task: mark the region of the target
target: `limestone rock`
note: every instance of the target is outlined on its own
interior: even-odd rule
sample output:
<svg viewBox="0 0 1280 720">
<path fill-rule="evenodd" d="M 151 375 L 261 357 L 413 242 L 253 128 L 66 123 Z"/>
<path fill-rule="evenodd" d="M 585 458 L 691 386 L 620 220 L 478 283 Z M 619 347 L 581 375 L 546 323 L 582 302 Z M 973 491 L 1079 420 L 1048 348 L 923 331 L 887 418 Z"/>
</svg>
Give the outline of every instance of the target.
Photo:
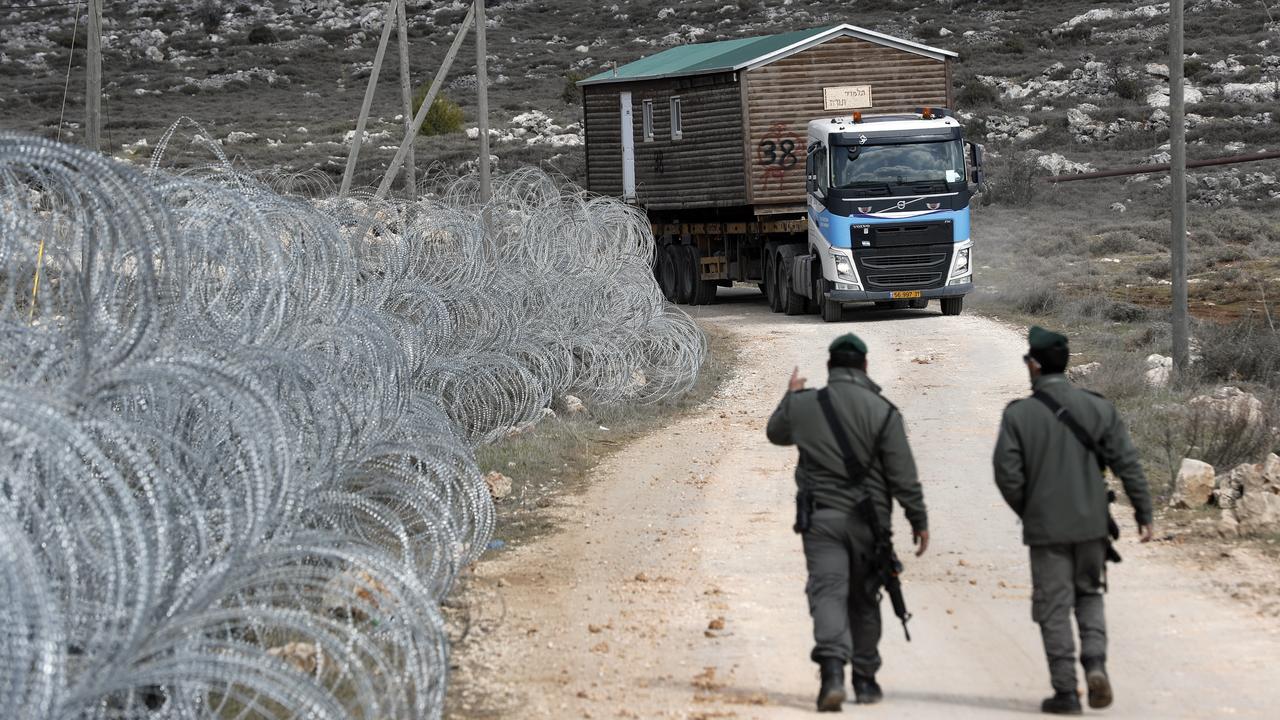
<svg viewBox="0 0 1280 720">
<path fill-rule="evenodd" d="M 318 669 L 321 652 L 317 643 L 290 642 L 284 645 L 268 648 L 267 654 L 281 659 L 298 670 L 309 675 L 314 675 Z"/>
<path fill-rule="evenodd" d="M 560 401 L 560 411 L 570 415 L 582 413 L 586 411 L 586 407 L 581 399 L 573 395 L 564 395 Z"/>
<path fill-rule="evenodd" d="M 1213 466 L 1198 460 L 1187 458 L 1183 460 L 1176 478 L 1174 493 L 1170 503 L 1171 507 L 1192 508 L 1201 507 L 1209 503 L 1214 494 L 1215 484 L 1215 472 Z"/>
<path fill-rule="evenodd" d="M 1086 380 L 1103 367 L 1100 363 L 1095 361 L 1075 367 L 1069 368 L 1067 373 L 1070 380 L 1074 382 L 1081 382 Z"/>
<path fill-rule="evenodd" d="M 510 495 L 512 491 L 512 483 L 511 479 L 503 474 L 496 471 L 491 471 L 485 476 L 484 480 L 491 496 L 495 501 L 506 497 Z"/>
<path fill-rule="evenodd" d="M 1280 456 L 1272 452 L 1266 459 L 1262 465 L 1261 470 L 1262 482 L 1269 487 L 1272 492 L 1280 492 Z"/>
<path fill-rule="evenodd" d="M 1239 522 L 1241 533 L 1272 533 L 1280 531 L 1280 494 L 1263 491 L 1251 493 L 1247 492 L 1237 502 L 1235 509 L 1235 515 Z"/>
<path fill-rule="evenodd" d="M 1173 366 L 1172 358 L 1153 353 L 1146 358 L 1147 369 L 1145 375 L 1146 384 L 1150 387 L 1157 388 L 1167 387 L 1171 377 Z"/>
<path fill-rule="evenodd" d="M 1242 422 L 1251 427 L 1265 422 L 1266 419 L 1262 403 L 1258 398 L 1236 387 L 1225 386 L 1217 389 L 1210 395 L 1201 395 L 1191 399 L 1188 404 L 1194 411 L 1207 414 L 1220 422 Z"/>
</svg>

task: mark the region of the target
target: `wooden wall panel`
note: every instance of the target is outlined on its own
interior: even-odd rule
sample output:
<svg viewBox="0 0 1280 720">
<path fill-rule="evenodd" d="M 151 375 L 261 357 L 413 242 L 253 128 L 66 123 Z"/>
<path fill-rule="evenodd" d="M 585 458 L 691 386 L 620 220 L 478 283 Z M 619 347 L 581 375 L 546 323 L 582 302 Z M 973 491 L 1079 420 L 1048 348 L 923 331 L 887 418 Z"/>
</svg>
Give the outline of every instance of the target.
<svg viewBox="0 0 1280 720">
<path fill-rule="evenodd" d="M 823 86 L 871 85 L 873 106 L 866 113 L 909 112 L 920 106 L 946 106 L 949 99 L 948 63 L 849 37 L 840 37 L 744 74 L 748 109 L 746 143 L 750 153 L 750 198 L 754 205 L 803 204 L 807 127 L 808 121 L 836 114 L 823 108 Z"/>
<path fill-rule="evenodd" d="M 743 205 L 747 203 L 740 87 L 733 74 L 586 87 L 584 117 L 585 118 L 589 190 L 620 197 L 622 190 L 622 163 L 619 93 L 623 90 L 631 91 L 638 203 L 652 209 L 671 209 Z M 671 138 L 670 100 L 675 95 L 681 97 L 682 139 Z M 644 100 L 653 100 L 653 141 L 644 140 Z"/>
</svg>

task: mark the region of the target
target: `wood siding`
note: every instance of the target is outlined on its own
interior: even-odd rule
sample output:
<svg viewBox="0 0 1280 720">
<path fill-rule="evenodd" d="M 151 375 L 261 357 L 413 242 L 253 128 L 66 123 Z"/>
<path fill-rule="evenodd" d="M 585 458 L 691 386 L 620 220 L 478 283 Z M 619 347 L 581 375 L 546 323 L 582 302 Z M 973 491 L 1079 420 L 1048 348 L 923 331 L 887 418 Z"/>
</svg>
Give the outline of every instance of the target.
<svg viewBox="0 0 1280 720">
<path fill-rule="evenodd" d="M 588 185 L 594 193 L 622 196 L 622 153 L 619 93 L 625 90 L 632 93 L 637 203 L 652 209 L 672 209 L 746 205 L 746 184 L 740 88 L 734 73 L 698 77 L 584 87 L 584 116 L 586 140 Z M 671 136 L 670 100 L 675 95 L 681 98 L 682 138 L 674 141 Z M 644 101 L 653 101 L 653 141 L 644 140 Z"/>
<path fill-rule="evenodd" d="M 839 37 L 743 74 L 748 108 L 746 146 L 750 153 L 751 186 L 748 199 L 755 205 L 804 204 L 805 151 L 808 121 L 837 114 L 823 108 L 823 86 L 871 85 L 873 106 L 864 113 L 909 112 L 920 106 L 946 106 L 949 99 L 949 68 L 946 62 L 848 37 Z"/>
</svg>

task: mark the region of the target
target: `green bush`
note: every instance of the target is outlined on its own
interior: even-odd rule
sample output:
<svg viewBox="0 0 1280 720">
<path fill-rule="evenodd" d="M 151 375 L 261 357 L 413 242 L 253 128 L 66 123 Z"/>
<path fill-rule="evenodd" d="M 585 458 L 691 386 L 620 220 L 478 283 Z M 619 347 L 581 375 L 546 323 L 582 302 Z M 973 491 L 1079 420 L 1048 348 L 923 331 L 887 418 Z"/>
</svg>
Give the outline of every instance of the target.
<svg viewBox="0 0 1280 720">
<path fill-rule="evenodd" d="M 427 112 L 420 131 L 421 136 L 435 136 L 459 132 L 463 129 L 464 113 L 460 106 L 447 98 L 443 93 L 438 93 Z M 428 87 L 424 85 L 416 94 L 413 101 L 413 110 L 415 117 L 424 100 Z"/>
<path fill-rule="evenodd" d="M 249 32 L 247 38 L 248 43 L 256 45 L 272 44 L 278 41 L 277 35 L 270 27 L 263 25 L 256 25 Z"/>
<path fill-rule="evenodd" d="M 976 78 L 969 78 L 962 81 L 962 87 L 957 93 L 955 99 L 957 106 L 966 108 L 985 107 L 995 104 L 999 98 L 998 90 Z"/>
<path fill-rule="evenodd" d="M 1142 98 L 1144 89 L 1143 85 L 1137 77 L 1128 76 L 1124 76 L 1117 73 L 1112 80 L 1112 90 L 1114 94 L 1123 99 L 1130 100 L 1137 100 Z"/>
<path fill-rule="evenodd" d="M 566 105 L 578 105 L 581 101 L 581 91 L 577 84 L 581 80 L 585 79 L 588 75 L 570 69 L 564 76 L 565 81 L 561 98 Z"/>
<path fill-rule="evenodd" d="M 1016 206 L 1025 206 L 1031 204 L 1042 192 L 1044 183 L 1040 180 L 1043 174 L 1038 167 L 1034 155 L 1027 153 L 1016 153 L 1008 152 L 988 163 L 986 186 L 983 195 L 983 204 L 1004 204 Z"/>
<path fill-rule="evenodd" d="M 1197 329 L 1201 358 L 1197 368 L 1208 379 L 1216 381 L 1241 381 L 1263 383 L 1280 389 L 1280 335 L 1265 318 L 1247 318 L 1226 324 L 1204 323 Z M 1276 311 L 1268 307 L 1268 312 Z"/>
</svg>

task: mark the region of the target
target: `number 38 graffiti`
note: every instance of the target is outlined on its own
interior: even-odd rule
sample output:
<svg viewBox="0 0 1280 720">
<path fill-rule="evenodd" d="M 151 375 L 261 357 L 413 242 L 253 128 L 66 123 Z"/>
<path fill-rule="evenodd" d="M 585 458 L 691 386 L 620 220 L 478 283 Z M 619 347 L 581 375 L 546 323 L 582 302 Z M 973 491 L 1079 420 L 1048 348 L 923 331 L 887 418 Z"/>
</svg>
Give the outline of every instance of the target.
<svg viewBox="0 0 1280 720">
<path fill-rule="evenodd" d="M 798 161 L 795 155 L 796 141 L 790 137 L 775 141 L 771 139 L 762 140 L 759 146 L 762 164 L 767 166 L 775 164 L 785 169 L 794 166 Z"/>
<path fill-rule="evenodd" d="M 766 136 L 758 142 L 758 163 L 761 173 L 761 189 L 768 189 L 772 183 L 781 188 L 790 170 L 800 164 L 801 158 L 804 154 L 804 142 L 797 139 L 786 124 L 778 123 L 771 126 Z"/>
</svg>

